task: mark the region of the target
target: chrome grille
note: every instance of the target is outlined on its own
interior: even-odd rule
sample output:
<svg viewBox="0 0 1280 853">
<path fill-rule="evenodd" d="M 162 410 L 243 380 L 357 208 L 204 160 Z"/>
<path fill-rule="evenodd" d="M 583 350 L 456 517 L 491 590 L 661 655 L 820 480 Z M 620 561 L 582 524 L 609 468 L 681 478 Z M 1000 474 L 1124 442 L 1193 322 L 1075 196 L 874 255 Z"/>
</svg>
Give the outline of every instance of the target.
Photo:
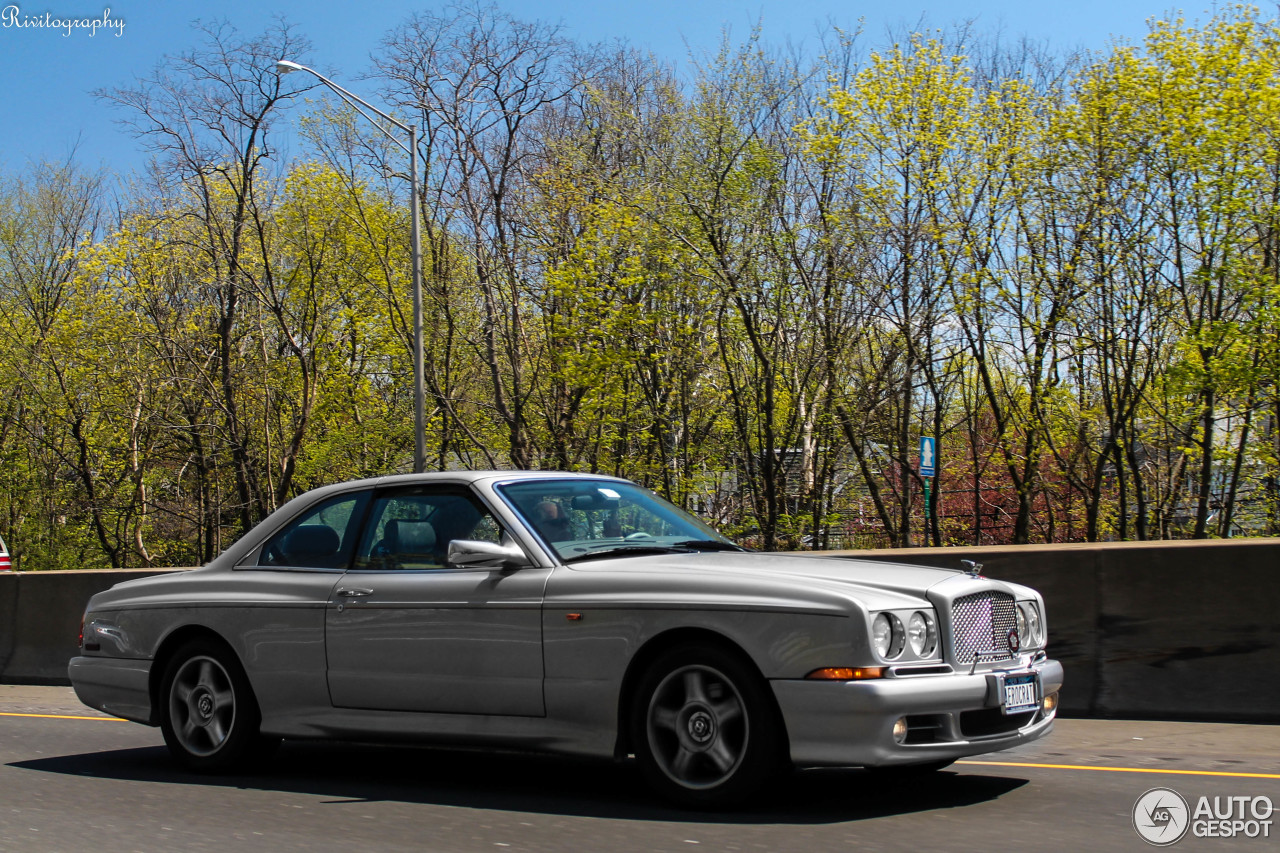
<svg viewBox="0 0 1280 853">
<path fill-rule="evenodd" d="M 1012 595 L 994 592 L 983 592 L 956 599 L 952 609 L 952 643 L 955 659 L 958 663 L 972 663 L 979 653 L 993 652 L 997 654 L 983 654 L 982 660 L 1007 660 L 1014 656 L 1009 650 L 1007 639 L 1008 632 L 1016 627 L 1015 605 Z"/>
</svg>

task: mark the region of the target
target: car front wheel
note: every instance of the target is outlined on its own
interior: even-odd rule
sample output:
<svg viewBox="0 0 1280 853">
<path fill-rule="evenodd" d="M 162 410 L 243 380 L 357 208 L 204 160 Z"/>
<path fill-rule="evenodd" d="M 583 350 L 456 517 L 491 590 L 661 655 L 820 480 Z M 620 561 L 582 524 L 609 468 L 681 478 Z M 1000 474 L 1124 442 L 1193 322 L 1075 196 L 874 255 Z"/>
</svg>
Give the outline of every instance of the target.
<svg viewBox="0 0 1280 853">
<path fill-rule="evenodd" d="M 712 645 L 678 646 L 662 654 L 644 674 L 636 694 L 631 715 L 633 748 L 645 778 L 656 790 L 678 803 L 696 806 L 720 806 L 738 803 L 760 790 L 781 762 L 781 723 L 764 680 L 740 657 Z"/>
<path fill-rule="evenodd" d="M 190 769 L 208 772 L 229 770 L 244 765 L 258 739 L 259 712 L 247 679 L 234 655 L 219 644 L 206 640 L 197 640 L 184 645 L 169 661 L 161 688 L 161 728 L 168 748 L 179 762 Z"/>
</svg>

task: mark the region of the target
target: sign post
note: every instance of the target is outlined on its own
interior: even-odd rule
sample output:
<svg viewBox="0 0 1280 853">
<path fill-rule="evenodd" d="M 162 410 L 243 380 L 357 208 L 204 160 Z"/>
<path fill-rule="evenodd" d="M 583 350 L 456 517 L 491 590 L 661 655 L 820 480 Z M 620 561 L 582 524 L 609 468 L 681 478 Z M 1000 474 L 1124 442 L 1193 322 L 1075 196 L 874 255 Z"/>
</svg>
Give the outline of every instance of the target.
<svg viewBox="0 0 1280 853">
<path fill-rule="evenodd" d="M 919 463 L 918 472 L 921 477 L 928 478 L 935 476 L 935 438 L 928 436 L 921 436 L 919 442 Z"/>
<path fill-rule="evenodd" d="M 924 503 L 925 541 L 928 542 L 928 528 L 930 516 L 931 490 L 931 483 L 936 471 L 936 447 L 935 438 L 930 436 L 920 436 L 919 445 L 919 453 L 918 472 L 924 481 Z"/>
</svg>

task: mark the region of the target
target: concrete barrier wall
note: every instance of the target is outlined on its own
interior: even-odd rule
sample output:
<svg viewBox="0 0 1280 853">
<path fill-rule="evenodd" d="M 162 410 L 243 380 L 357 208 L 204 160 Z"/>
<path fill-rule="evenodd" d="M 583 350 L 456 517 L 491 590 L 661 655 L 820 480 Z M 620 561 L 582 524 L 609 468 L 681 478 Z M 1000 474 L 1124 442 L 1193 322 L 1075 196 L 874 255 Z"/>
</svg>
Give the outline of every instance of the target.
<svg viewBox="0 0 1280 853">
<path fill-rule="evenodd" d="M 1253 540 L 890 550 L 811 553 L 805 556 L 852 557 L 960 568 L 961 559 L 979 560 L 988 576 L 1025 584 L 1040 590 L 1047 602 L 1051 654 L 1063 662 L 1067 676 L 1062 698 L 1063 713 L 1089 716 L 1265 722 L 1280 722 L 1280 564 L 1280 539 Z M 167 570 L 0 573 L 0 683 L 66 684 L 66 663 L 75 653 L 81 615 L 89 596 L 120 581 L 178 569 Z"/>
<path fill-rule="evenodd" d="M 123 581 L 182 569 L 154 569 L 150 570 L 122 570 L 38 572 L 0 572 L 0 683 L 68 685 L 67 664 L 78 652 L 78 640 L 81 620 L 86 603 L 92 595 Z"/>
</svg>

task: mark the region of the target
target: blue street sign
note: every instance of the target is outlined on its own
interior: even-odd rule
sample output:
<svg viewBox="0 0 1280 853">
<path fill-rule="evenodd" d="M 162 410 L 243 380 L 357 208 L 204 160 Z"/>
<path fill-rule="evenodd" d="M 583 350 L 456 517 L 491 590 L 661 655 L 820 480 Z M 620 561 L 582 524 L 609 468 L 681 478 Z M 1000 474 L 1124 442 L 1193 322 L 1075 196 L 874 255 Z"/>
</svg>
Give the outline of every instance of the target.
<svg viewBox="0 0 1280 853">
<path fill-rule="evenodd" d="M 935 438 L 921 435 L 919 449 L 919 459 L 918 472 L 921 477 L 935 477 Z"/>
</svg>

